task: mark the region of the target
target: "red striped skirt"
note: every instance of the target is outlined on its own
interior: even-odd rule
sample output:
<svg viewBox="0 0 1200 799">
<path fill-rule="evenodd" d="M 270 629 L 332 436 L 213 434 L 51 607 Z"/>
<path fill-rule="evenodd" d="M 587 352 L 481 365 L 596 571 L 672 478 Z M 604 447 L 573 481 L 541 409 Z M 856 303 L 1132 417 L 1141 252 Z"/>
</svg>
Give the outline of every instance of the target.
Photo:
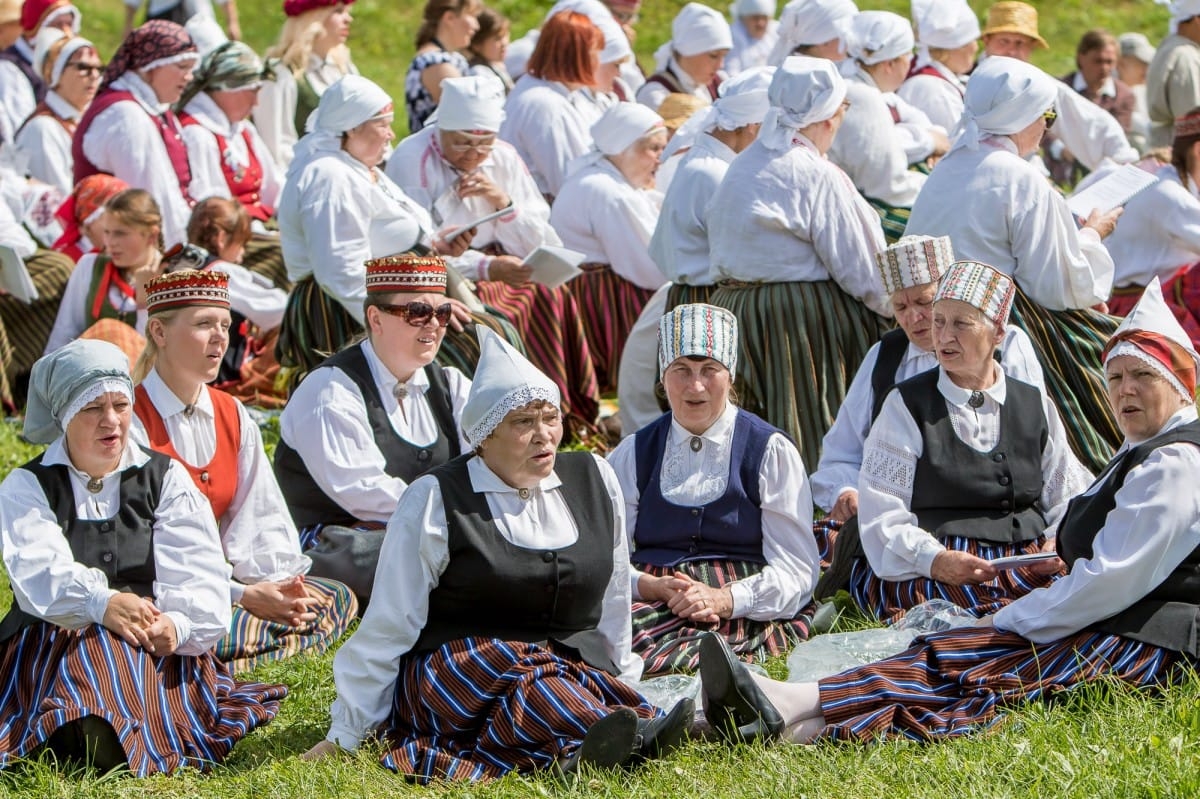
<svg viewBox="0 0 1200 799">
<path fill-rule="evenodd" d="M 1194 346 L 1200 347 L 1200 263 L 1186 266 L 1177 271 L 1169 280 L 1163 282 L 1162 288 L 1165 301 L 1189 336 Z M 1131 311 L 1141 297 L 1144 287 L 1137 286 L 1114 289 L 1108 302 L 1110 313 L 1123 318 Z"/>
<path fill-rule="evenodd" d="M 539 645 L 482 638 L 466 638 L 449 642 L 432 652 L 406 657 L 401 664 L 387 736 L 387 750 L 381 762 L 390 769 L 424 783 L 434 779 L 477 781 L 498 778 L 512 771 L 528 771 L 545 768 L 577 748 L 588 728 L 617 707 L 630 707 L 642 718 L 652 718 L 661 713 L 617 678 Z"/>
<path fill-rule="evenodd" d="M 850 579 L 850 593 L 858 606 L 881 621 L 892 623 L 901 618 L 908 609 L 931 599 L 943 599 L 970 611 L 980 617 L 990 614 L 1035 589 L 1049 585 L 1058 575 L 1032 574 L 1028 568 L 1001 571 L 998 579 L 979 585 L 951 585 L 923 577 L 896 582 L 883 580 L 876 576 L 865 558 L 856 558 L 853 564 Z M 968 552 L 986 560 L 1039 552 L 1044 542 L 1044 536 L 1024 544 L 1003 544 L 956 536 L 942 541 L 946 549 Z"/>
<path fill-rule="evenodd" d="M 680 617 L 670 610 L 665 602 L 641 602 L 635 600 L 632 605 L 632 651 L 643 658 L 647 675 L 696 670 L 699 664 L 699 643 L 704 632 L 715 631 L 722 635 L 735 653 L 748 662 L 785 654 L 792 646 L 809 638 L 811 620 L 816 607 L 812 602 L 791 619 L 760 621 L 747 618 L 725 619 L 719 624 L 700 624 Z M 681 563 L 673 567 L 638 565 L 641 571 L 656 576 L 667 576 L 679 571 L 709 586 L 720 587 L 758 573 L 762 567 L 754 563 L 724 560 L 701 560 Z"/>
<path fill-rule="evenodd" d="M 508 318 L 520 333 L 531 362 L 556 383 L 562 396 L 564 413 L 578 418 L 587 424 L 595 423 L 599 410 L 600 392 L 579 306 L 570 290 L 565 285 L 552 289 L 536 283 L 514 286 L 498 281 L 486 281 L 476 284 L 477 294 L 482 301 Z"/>
<path fill-rule="evenodd" d="M 866 741 L 880 737 L 931 740 L 957 737 L 995 724 L 1002 709 L 1020 702 L 1051 698 L 1084 683 L 1113 678 L 1140 688 L 1167 684 L 1183 677 L 1185 661 L 1178 653 L 1118 636 L 1086 631 L 1050 644 L 1035 644 L 1018 635 L 989 628 L 962 628 L 918 637 L 909 649 L 885 660 L 859 667 L 819 681 L 821 708 L 827 724 L 820 737 L 835 740 Z"/>
<path fill-rule="evenodd" d="M 288 689 L 282 685 L 237 682 L 213 655 L 157 657 L 130 645 L 98 624 L 74 631 L 41 622 L 25 629 L 0 646 L 0 677 L 4 684 L 0 709 L 0 768 L 30 753 L 60 727 L 85 716 L 96 716 L 110 723 L 126 752 L 130 771 L 140 777 L 156 773 L 171 773 L 184 766 L 206 771 L 224 760 L 235 744 L 255 728 L 273 720 Z"/>
<path fill-rule="evenodd" d="M 616 274 L 609 265 L 584 265 L 585 271 L 568 283 L 582 313 L 585 332 L 601 394 L 612 393 L 616 390 L 620 359 L 627 339 L 643 308 L 653 294 L 653 290 L 643 289 Z"/>
</svg>

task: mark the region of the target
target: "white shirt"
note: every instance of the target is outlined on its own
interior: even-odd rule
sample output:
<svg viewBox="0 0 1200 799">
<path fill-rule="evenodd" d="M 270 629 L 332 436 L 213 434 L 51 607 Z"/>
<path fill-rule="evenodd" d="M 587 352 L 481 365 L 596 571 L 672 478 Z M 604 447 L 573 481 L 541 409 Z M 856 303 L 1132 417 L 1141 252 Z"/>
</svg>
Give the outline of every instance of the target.
<svg viewBox="0 0 1200 799">
<path fill-rule="evenodd" d="M 340 369 L 330 367 L 313 370 L 293 392 L 280 417 L 280 438 L 298 453 L 318 487 L 357 520 L 386 522 L 409 483 L 385 473 L 385 459 L 375 442 L 362 395 L 354 381 Z M 409 382 L 403 412 L 392 391 L 398 381 L 376 355 L 370 341 L 364 340 L 361 346 L 394 433 L 418 447 L 433 444 L 440 435 L 435 416 L 425 396 L 429 385 L 423 369 L 417 370 Z M 460 427 L 460 446 L 463 453 L 472 449 L 461 434 L 461 416 L 471 382 L 454 367 L 445 368 L 455 423 Z"/>
<path fill-rule="evenodd" d="M 1172 146 L 1175 120 L 1200 104 L 1200 44 L 1176 33 L 1166 36 L 1158 46 L 1155 56 L 1148 68 L 1146 79 L 1147 102 L 1150 120 L 1150 147 Z"/>
<path fill-rule="evenodd" d="M 1112 288 L 1113 262 L 1094 229 L 1079 229 L 1065 201 L 1038 171 L 1017 154 L 1016 147 L 1008 137 L 992 137 L 980 142 L 977 151 L 964 147 L 952 151 L 936 165 L 914 205 L 906 230 L 907 235 L 951 236 L 956 258 L 984 262 L 1013 277 L 1031 300 L 1051 310 L 1087 308 L 1107 300 Z"/>
<path fill-rule="evenodd" d="M 36 96 L 30 81 L 17 65 L 3 59 L 0 63 L 0 128 L 4 135 L 2 141 L 6 144 L 11 142 L 17 131 L 37 106 Z M 21 35 L 14 44 L 28 62 L 32 62 L 33 50 Z"/>
<path fill-rule="evenodd" d="M 836 281 L 842 289 L 881 315 L 892 315 L 873 256 L 886 247 L 878 213 L 860 195 L 847 175 L 835 164 L 819 154 L 814 145 L 798 133 L 793 147 L 785 153 L 774 153 L 757 140 L 734 159 L 709 208 L 709 238 L 714 282 L 728 278 L 745 281 L 796 282 Z"/>
<path fill-rule="evenodd" d="M 51 89 L 46 96 L 46 104 L 58 118 L 44 115 L 30 118 L 16 136 L 16 149 L 25 162 L 26 168 L 31 177 L 58 188 L 68 196 L 74 188 L 73 167 L 73 158 L 71 150 L 72 138 L 60 120 L 68 120 L 78 123 L 82 113 Z"/>
<path fill-rule="evenodd" d="M 664 198 L 660 215 L 649 244 L 649 253 L 663 275 L 669 280 L 683 284 L 698 285 L 709 284 L 711 267 L 707 227 L 711 200 L 737 153 L 709 133 L 702 133 L 682 158 Z"/>
<path fill-rule="evenodd" d="M 237 455 L 237 488 L 232 501 L 225 513 L 217 522 L 225 558 L 232 566 L 231 595 L 233 602 L 240 602 L 246 584 L 282 580 L 308 572 L 312 561 L 300 552 L 299 537 L 266 455 L 258 427 L 240 402 L 235 399 L 240 429 L 239 449 Z M 215 411 L 207 385 L 201 392 L 190 417 L 184 413 L 185 405 L 165 384 L 155 370 L 151 370 L 141 384 L 161 417 L 172 445 L 182 461 L 196 469 L 209 464 L 216 454 L 217 438 Z M 146 447 L 150 446 L 145 426 L 135 413 L 130 436 Z"/>
<path fill-rule="evenodd" d="M 13 208 L 10 202 L 9 182 L 10 178 L 4 175 L 0 175 L 0 209 L 0 243 L 13 248 L 16 253 L 23 258 L 27 258 L 33 255 L 37 250 L 38 246 L 21 223 L 19 215 Z"/>
<path fill-rule="evenodd" d="M 189 162 L 193 180 L 192 187 L 193 197 L 200 199 L 210 197 L 233 198 L 222 167 L 222 161 L 226 162 L 235 170 L 249 168 L 251 146 L 263 172 L 258 201 L 272 210 L 277 206 L 283 183 L 283 175 L 268 147 L 249 120 L 232 123 L 207 93 L 201 92 L 185 106 L 185 112 L 193 117 L 200 124 L 183 126 L 183 137 L 188 149 Z M 217 136 L 224 137 L 226 150 L 222 151 L 218 146 Z M 248 132 L 251 144 L 247 146 L 243 132 Z"/>
<path fill-rule="evenodd" d="M 1055 109 L 1058 114 L 1053 131 L 1056 136 L 1078 161 L 1090 170 L 1096 169 L 1106 157 L 1117 163 L 1129 163 L 1138 160 L 1138 152 L 1130 145 L 1121 125 L 1111 113 L 1081 95 L 1072 86 L 1056 79 L 1057 91 Z"/>
<path fill-rule="evenodd" d="M 875 343 L 868 351 L 852 381 L 833 424 L 823 439 L 818 467 L 811 477 L 814 502 L 827 513 L 831 511 L 839 496 L 847 490 L 857 491 L 864 447 L 872 423 L 871 414 L 875 399 L 872 383 L 872 374 L 879 357 L 880 343 Z M 1044 390 L 1044 375 L 1032 343 L 1025 332 L 1012 325 L 1006 327 L 1004 337 L 1000 345 L 1002 367 L 1007 375 Z M 934 352 L 924 350 L 909 341 L 895 376 L 895 385 L 920 373 L 938 367 Z"/>
<path fill-rule="evenodd" d="M 659 323 L 665 312 L 667 297 L 671 284 L 668 282 L 654 292 L 643 308 L 627 337 L 619 365 L 617 386 L 619 415 L 622 431 L 635 431 L 655 420 L 662 414 L 654 388 L 658 375 L 657 344 Z"/>
<path fill-rule="evenodd" d="M 231 620 L 230 571 L 222 555 L 217 529 L 209 505 L 180 464 L 172 462 L 166 471 L 153 525 L 155 578 L 153 585 L 154 604 L 174 622 L 180 655 L 202 655 L 226 634 Z M 34 473 L 18 467 L 0 485 L 0 545 L 16 603 L 29 614 L 73 631 L 93 623 L 100 624 L 114 591 L 101 570 L 78 563 Z M 46 465 L 67 465 L 78 518 L 88 520 L 110 519 L 121 509 L 120 476 L 126 469 L 145 464 L 150 457 L 130 441 L 116 470 L 104 476 L 101 491 L 94 494 L 86 489 L 90 478 L 70 464 L 63 437 L 48 446 L 41 462 Z"/>
<path fill-rule="evenodd" d="M 211 270 L 223 272 L 229 275 L 229 292 L 231 309 L 245 317 L 264 332 L 277 327 L 281 324 L 286 306 L 288 293 L 275 287 L 272 281 L 263 275 L 253 272 L 240 265 L 228 261 L 218 260 L 211 265 Z"/>
<path fill-rule="evenodd" d="M 82 256 L 70 276 L 60 302 L 55 322 L 47 340 L 45 354 L 53 352 L 76 338 L 95 322 L 89 322 L 91 311 L 88 294 L 93 279 L 94 265 L 99 253 L 88 253 Z M 145 308 L 137 308 L 136 298 L 126 296 L 113 284 L 109 288 L 105 302 L 121 313 L 136 312 L 135 331 L 144 334 L 147 315 Z"/>
<path fill-rule="evenodd" d="M 702 101 L 705 106 L 712 104 L 712 98 L 707 85 L 701 85 L 695 82 L 679 65 L 672 54 L 663 72 L 669 72 L 680 88 L 680 93 L 690 94 Z M 672 93 L 671 89 L 655 81 L 647 80 L 637 91 L 635 97 L 636 101 L 656 111 L 658 110 L 668 95 Z"/>
<path fill-rule="evenodd" d="M 186 230 L 191 211 L 171 162 L 159 129 L 151 118 L 166 113 L 168 106 L 159 102 L 152 88 L 136 73 L 129 70 L 111 84 L 111 89 L 127 91 L 133 95 L 134 100 L 116 102 L 95 116 L 83 135 L 82 152 L 94 166 L 123 180 L 132 187 L 147 190 L 159 205 L 163 218 L 163 237 L 166 247 L 186 241 Z"/>
<path fill-rule="evenodd" d="M 608 159 L 604 157 L 595 163 L 584 166 L 569 176 L 555 200 L 551 213 L 551 223 L 561 236 L 564 246 L 585 254 L 584 263 L 608 264 L 617 275 L 644 289 L 657 290 L 666 280 L 650 256 L 647 248 L 660 212 L 662 197 L 655 189 L 636 189 Z"/>
<path fill-rule="evenodd" d="M 481 196 L 460 197 L 456 190 L 462 173 L 443 159 L 436 125 L 430 125 L 405 139 L 397 148 L 386 166 L 388 176 L 413 200 L 429 212 L 436 230 L 464 225 L 495 211 L 490 202 Z M 562 244 L 559 236 L 550 225 L 550 209 L 524 163 L 513 147 L 498 138 L 491 152 L 475 170 L 486 176 L 510 197 L 512 213 L 480 225 L 472 242 L 474 248 L 498 242 L 507 254 L 523 259 L 543 244 L 555 246 Z M 451 261 L 466 275 L 477 280 L 488 280 L 487 268 L 491 258 L 477 249 L 470 249 Z"/>
<path fill-rule="evenodd" d="M 1189 187 L 1184 187 L 1174 166 L 1166 165 L 1157 170 L 1159 181 L 1133 196 L 1126 204 L 1115 230 L 1103 242 L 1113 260 L 1115 269 L 1114 286 L 1121 287 L 1133 285 L 1145 286 L 1157 276 L 1165 282 L 1180 268 L 1200 260 L 1200 199 L 1197 195 L 1195 180 L 1189 180 Z M 1111 172 L 1115 164 L 1092 173 L 1099 179 Z"/>
<path fill-rule="evenodd" d="M 733 46 L 727 54 L 724 63 L 724 70 L 731 78 L 746 69 L 768 65 L 768 59 L 778 39 L 779 22 L 775 20 L 769 21 L 766 31 L 760 40 L 751 38 L 741 17 L 737 17 L 730 26 Z"/>
<path fill-rule="evenodd" d="M 943 77 L 921 74 L 908 77 L 896 92 L 899 97 L 922 111 L 928 116 L 932 123 L 941 127 L 948 132 L 953 132 L 959 123 L 964 106 L 964 87 L 962 79 L 939 61 L 930 60 L 917 67 L 932 66 Z"/>
<path fill-rule="evenodd" d="M 891 391 L 866 439 L 859 483 L 859 513 L 861 541 L 872 570 L 883 580 L 897 581 L 929 576 L 935 556 L 946 548 L 930 533 L 919 527 L 917 516 L 910 510 L 916 467 L 924 446 L 922 435 L 898 391 Z M 1050 526 L 1065 512 L 1065 502 L 1088 486 L 1091 476 L 1071 451 L 1058 412 L 1047 394 L 1041 394 L 1049 436 L 1040 458 L 1044 484 L 1038 503 Z M 957 386 L 942 371 L 936 386 L 944 398 L 955 435 L 978 453 L 992 450 L 1000 439 L 1000 409 L 1006 398 L 1007 381 L 1003 370 L 996 369 L 997 381 L 984 392 L 984 404 L 976 410 L 966 404 L 972 392 Z"/>
<path fill-rule="evenodd" d="M 819 556 L 812 533 L 812 499 L 805 470 L 797 448 L 777 432 L 768 439 L 758 483 L 762 516 L 762 551 L 767 563 L 759 573 L 729 584 L 733 602 L 732 617 L 765 620 L 792 618 L 810 601 L 819 573 Z M 673 419 L 663 455 L 660 486 L 663 498 L 672 505 L 702 506 L 723 496 L 727 488 L 737 408 L 730 403 L 720 417 L 700 436 L 704 443 L 698 453 L 689 446 L 693 436 Z M 626 532 L 631 553 L 637 549 L 634 539 L 640 498 L 637 488 L 636 436 L 630 434 L 609 454 L 609 462 L 618 477 L 625 500 Z M 635 568 L 630 575 L 632 595 L 639 600 L 638 578 L 643 574 Z"/>
<path fill-rule="evenodd" d="M 1200 474 L 1200 449 L 1187 443 L 1175 443 L 1156 449 L 1142 464 L 1130 470 L 1116 496 L 1116 507 L 1109 513 L 1093 544 L 1093 557 L 1076 561 L 1068 574 L 1045 588 L 1038 588 L 996 613 L 992 619 L 998 629 L 1015 632 L 1037 643 L 1050 642 L 1078 632 L 1131 606 L 1164 580 L 1200 543 L 1200 494 L 1195 489 L 1196 474 Z M 1171 416 L 1160 434 L 1197 419 L 1196 408 L 1190 405 Z M 1092 493 L 1102 485 L 1099 480 L 1086 493 Z M 1128 441 L 1116 454 L 1124 452 L 1130 445 Z"/>
<path fill-rule="evenodd" d="M 425 475 L 413 483 L 391 515 L 380 555 L 378 574 L 389 578 L 376 580 L 371 601 L 359 627 L 334 657 L 334 678 L 338 696 L 331 708 L 332 722 L 326 739 L 350 750 L 389 715 L 401 659 L 416 642 L 428 619 L 429 597 L 449 563 L 446 511 L 436 477 Z M 506 541 L 520 548 L 559 549 L 572 545 L 579 538 L 578 527 L 556 474 L 546 477 L 525 501 L 478 458 L 473 456 L 467 466 L 472 489 L 485 495 L 497 528 Z M 613 570 L 605 592 L 598 631 L 604 639 L 606 652 L 620 671 L 621 680 L 633 684 L 640 678 L 643 662 L 631 652 L 631 603 L 629 589 L 629 558 L 626 543 L 620 486 L 607 463 L 593 455 L 613 505 Z"/>
<path fill-rule="evenodd" d="M 517 80 L 505 103 L 505 118 L 500 128 L 499 138 L 512 144 L 528 167 L 539 190 L 546 195 L 557 196 L 566 178 L 568 162 L 590 150 L 592 143 L 590 128 L 602 115 L 603 109 L 581 90 L 570 91 L 561 83 L 546 81 L 531 75 L 524 75 Z"/>
<path fill-rule="evenodd" d="M 267 148 L 273 155 L 280 170 L 286 170 L 292 160 L 295 144 L 304 131 L 296 129 L 295 119 L 298 101 L 298 86 L 296 78 L 289 67 L 281 64 L 276 68 L 274 80 L 264 82 L 259 94 L 258 103 L 253 115 L 255 125 Z M 311 54 L 304 74 L 319 98 L 327 88 L 346 74 L 359 74 L 353 63 L 345 74 L 336 63 Z"/>
<path fill-rule="evenodd" d="M 370 168 L 343 151 L 321 153 L 285 183 L 277 212 L 282 250 L 289 278 L 293 283 L 311 275 L 320 287 L 340 304 L 360 324 L 364 323 L 362 303 L 365 298 L 365 262 L 370 259 L 404 252 L 432 232 L 432 223 L 427 212 L 410 198 L 378 168 Z"/>
</svg>

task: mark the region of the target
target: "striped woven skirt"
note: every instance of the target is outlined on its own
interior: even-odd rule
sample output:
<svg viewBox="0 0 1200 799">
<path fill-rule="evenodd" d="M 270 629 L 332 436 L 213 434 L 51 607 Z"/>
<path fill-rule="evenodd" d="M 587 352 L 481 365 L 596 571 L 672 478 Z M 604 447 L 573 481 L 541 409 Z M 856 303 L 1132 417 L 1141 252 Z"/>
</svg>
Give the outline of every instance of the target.
<svg viewBox="0 0 1200 799">
<path fill-rule="evenodd" d="M 22 378 L 30 372 L 34 362 L 42 356 L 51 330 L 56 319 L 62 295 L 75 264 L 67 255 L 50 250 L 40 249 L 25 262 L 39 297 L 28 305 L 8 295 L 0 295 L 0 362 L 4 366 L 0 372 L 0 401 L 12 411 L 24 405 Z"/>
<path fill-rule="evenodd" d="M 833 552 L 838 533 L 841 529 L 842 522 L 827 518 L 813 522 L 813 533 L 820 559 L 820 566 L 822 570 L 828 569 L 832 562 Z"/>
<path fill-rule="evenodd" d="M 0 700 L 0 767 L 6 767 L 16 758 L 25 757 L 63 725 L 91 714 L 111 724 L 127 756 L 130 771 L 140 777 L 158 773 L 169 774 L 184 766 L 207 771 L 224 760 L 235 744 L 254 729 L 273 720 L 288 689 L 282 685 L 237 682 L 213 655 L 157 657 L 130 645 L 98 624 L 75 631 L 39 622 L 0 645 L 0 678 L 4 685 Z"/>
<path fill-rule="evenodd" d="M 298 627 L 269 621 L 257 617 L 239 605 L 234 605 L 230 632 L 216 644 L 213 653 L 235 673 L 247 672 L 264 663 L 287 658 L 304 651 L 314 655 L 325 651 L 340 638 L 357 614 L 358 602 L 353 592 L 346 585 L 330 579 L 305 576 L 304 586 L 308 596 L 321 600 L 316 619 Z"/>
<path fill-rule="evenodd" d="M 711 296 L 711 303 L 729 309 L 738 320 L 740 342 L 735 387 L 742 407 L 786 432 L 796 443 L 809 473 L 816 469 L 823 437 L 832 424 L 845 397 L 846 391 L 868 349 L 888 328 L 887 322 L 831 281 L 741 284 L 724 284 Z"/>
<path fill-rule="evenodd" d="M 667 292 L 666 304 L 664 313 L 668 313 L 680 305 L 700 303 L 708 304 L 714 291 L 718 289 L 716 285 L 695 285 L 672 283 Z"/>
<path fill-rule="evenodd" d="M 241 265 L 247 269 L 268 279 L 275 287 L 288 292 L 293 285 L 288 278 L 280 242 L 278 237 L 265 237 L 253 236 L 247 243 Z"/>
<path fill-rule="evenodd" d="M 944 599 L 981 617 L 992 613 L 1034 589 L 1047 586 L 1056 579 L 1057 575 L 1034 574 L 1028 569 L 1003 570 L 995 580 L 979 585 L 952 585 L 924 577 L 896 582 L 883 580 L 876 576 L 865 557 L 854 560 L 850 576 L 850 594 L 860 608 L 877 619 L 889 623 L 897 621 L 908 609 L 931 599 Z M 948 550 L 968 552 L 986 560 L 1040 552 L 1045 539 L 1041 537 L 1024 544 L 1004 544 L 952 535 L 941 542 Z"/>
<path fill-rule="evenodd" d="M 1200 263 L 1188 265 L 1180 269 L 1168 280 L 1163 282 L 1162 287 L 1164 299 L 1190 338 L 1194 346 L 1200 347 Z M 1144 286 L 1133 285 L 1127 287 L 1115 288 L 1108 302 L 1110 313 L 1118 317 L 1124 317 L 1132 310 L 1144 291 Z"/>
<path fill-rule="evenodd" d="M 466 638 L 452 641 L 431 652 L 406 656 L 401 663 L 387 735 L 387 751 L 381 761 L 385 767 L 424 783 L 434 779 L 477 781 L 498 778 L 510 772 L 543 769 L 576 749 L 590 726 L 617 707 L 629 707 L 645 720 L 661 714 L 633 689 L 607 673 L 541 645 L 484 638 Z"/>
<path fill-rule="evenodd" d="M 1026 332 L 1032 340 L 1044 373 L 1047 386 L 1062 418 L 1072 449 L 1083 464 L 1094 473 L 1101 472 L 1123 439 L 1108 401 L 1101 358 L 1103 348 L 1116 329 L 1119 319 L 1087 309 L 1060 311 L 1052 311 L 1034 303 L 1018 288 L 1011 316 L 1012 323 Z"/>
<path fill-rule="evenodd" d="M 878 738 L 906 738 L 925 741 L 958 737 L 996 724 L 1002 710 L 1020 702 L 1050 699 L 1077 686 L 1103 679 L 1115 679 L 1142 689 L 1179 681 L 1187 671 L 1180 654 L 1119 636 L 1086 631 L 1050 644 L 1035 644 L 1018 635 L 989 628 L 957 628 L 916 638 L 909 649 L 885 660 L 859 667 L 819 681 L 821 706 L 827 724 L 820 737 L 829 740 L 866 741 Z"/>
<path fill-rule="evenodd" d="M 641 288 L 616 274 L 608 265 L 584 264 L 584 272 L 567 283 L 574 295 L 583 316 L 585 332 L 601 394 L 616 392 L 620 359 L 627 339 L 643 308 L 653 294 L 653 290 Z"/>
<path fill-rule="evenodd" d="M 887 244 L 894 244 L 903 236 L 911 214 L 911 208 L 892 206 L 882 201 L 864 196 L 864 198 L 879 214 L 884 235 Z"/>
<path fill-rule="evenodd" d="M 536 283 L 513 286 L 497 280 L 476 283 L 476 293 L 484 303 L 504 315 L 519 331 L 530 361 L 559 386 L 563 402 L 563 413 L 589 424 L 596 420 L 599 410 L 600 393 L 580 309 L 573 294 L 565 285 L 551 289 Z"/>
<path fill-rule="evenodd" d="M 747 618 L 725 619 L 719 624 L 700 624 L 679 617 L 668 608 L 666 602 L 642 602 L 635 600 L 632 605 L 632 651 L 644 659 L 646 675 L 695 671 L 699 665 L 699 644 L 704 633 L 714 631 L 723 636 L 733 651 L 746 662 L 753 662 L 784 654 L 796 644 L 809 639 L 811 618 L 817 607 L 811 603 L 791 619 L 760 621 Z M 712 587 L 721 587 L 761 572 L 760 564 L 726 560 L 684 561 L 672 568 L 638 564 L 641 571 L 654 576 L 669 576 L 679 571 Z"/>
</svg>

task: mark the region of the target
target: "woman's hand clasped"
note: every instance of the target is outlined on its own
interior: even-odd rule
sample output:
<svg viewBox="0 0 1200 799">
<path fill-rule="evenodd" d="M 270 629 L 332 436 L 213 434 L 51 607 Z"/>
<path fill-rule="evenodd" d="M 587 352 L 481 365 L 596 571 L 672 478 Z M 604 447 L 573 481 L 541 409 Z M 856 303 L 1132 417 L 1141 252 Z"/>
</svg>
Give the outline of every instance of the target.
<svg viewBox="0 0 1200 799">
<path fill-rule="evenodd" d="M 132 646 L 140 647 L 155 655 L 165 656 L 173 653 L 178 646 L 177 632 L 173 622 L 155 606 L 151 600 L 129 592 L 118 592 L 110 598 L 102 620 L 102 625 Z"/>
<path fill-rule="evenodd" d="M 265 582 L 246 586 L 240 605 L 256 617 L 269 621 L 294 627 L 298 627 L 313 622 L 318 616 L 317 610 L 322 606 L 323 602 L 320 598 L 311 596 L 307 593 L 301 575 L 287 580 L 276 582 Z"/>
<path fill-rule="evenodd" d="M 730 618 L 733 610 L 732 594 L 729 588 L 716 588 L 695 580 L 683 573 L 677 571 L 673 576 L 653 577 L 645 574 L 639 578 L 638 591 L 644 599 L 665 602 L 670 610 L 681 618 L 700 623 L 718 623 L 724 618 Z"/>
</svg>

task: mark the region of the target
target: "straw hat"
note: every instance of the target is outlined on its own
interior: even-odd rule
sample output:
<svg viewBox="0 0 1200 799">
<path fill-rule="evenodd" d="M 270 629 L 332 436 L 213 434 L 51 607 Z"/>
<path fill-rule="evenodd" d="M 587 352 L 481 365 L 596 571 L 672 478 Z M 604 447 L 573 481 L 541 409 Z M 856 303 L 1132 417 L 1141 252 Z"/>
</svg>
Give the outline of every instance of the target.
<svg viewBox="0 0 1200 799">
<path fill-rule="evenodd" d="M 984 38 L 992 34 L 1001 33 L 1015 33 L 1033 38 L 1040 48 L 1049 48 L 1048 44 L 1038 33 L 1038 13 L 1035 7 L 1026 3 L 1013 0 L 1006 0 L 995 4 L 988 9 L 986 24 L 981 34 Z"/>
</svg>

